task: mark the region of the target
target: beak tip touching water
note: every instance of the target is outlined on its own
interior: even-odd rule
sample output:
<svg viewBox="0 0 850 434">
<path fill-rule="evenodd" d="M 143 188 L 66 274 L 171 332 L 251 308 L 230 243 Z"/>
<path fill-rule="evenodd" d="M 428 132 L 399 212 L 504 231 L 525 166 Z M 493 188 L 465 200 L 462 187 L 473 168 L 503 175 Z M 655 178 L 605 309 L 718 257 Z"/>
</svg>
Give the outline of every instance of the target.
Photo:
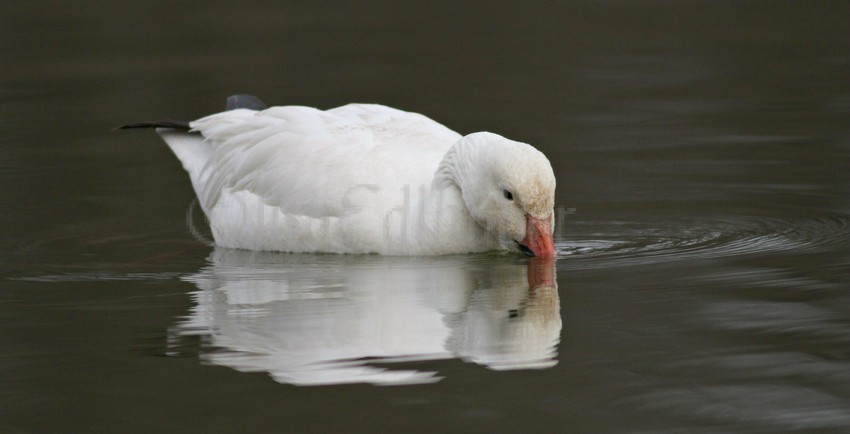
<svg viewBox="0 0 850 434">
<path fill-rule="evenodd" d="M 554 257 L 556 252 L 552 233 L 551 217 L 536 218 L 527 213 L 526 218 L 526 236 L 522 241 L 517 243 L 521 252 L 527 256 L 532 257 L 545 257 L 549 258 Z"/>
</svg>

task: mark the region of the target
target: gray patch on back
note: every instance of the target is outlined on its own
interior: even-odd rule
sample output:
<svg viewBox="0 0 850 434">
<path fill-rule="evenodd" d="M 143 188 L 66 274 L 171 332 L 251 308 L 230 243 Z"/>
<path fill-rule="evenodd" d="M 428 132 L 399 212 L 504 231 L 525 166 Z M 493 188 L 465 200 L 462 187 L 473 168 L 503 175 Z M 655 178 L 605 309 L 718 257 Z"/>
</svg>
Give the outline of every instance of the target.
<svg viewBox="0 0 850 434">
<path fill-rule="evenodd" d="M 266 104 L 257 97 L 252 95 L 242 94 L 238 94 L 227 97 L 226 110 L 247 109 L 258 111 L 264 110 L 268 108 Z"/>
</svg>

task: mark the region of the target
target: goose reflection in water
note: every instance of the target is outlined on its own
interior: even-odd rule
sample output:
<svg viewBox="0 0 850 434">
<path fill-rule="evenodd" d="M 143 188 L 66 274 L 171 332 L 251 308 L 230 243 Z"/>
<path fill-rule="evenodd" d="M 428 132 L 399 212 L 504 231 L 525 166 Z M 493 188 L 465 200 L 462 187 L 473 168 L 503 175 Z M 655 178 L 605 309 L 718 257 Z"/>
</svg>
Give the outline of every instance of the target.
<svg viewBox="0 0 850 434">
<path fill-rule="evenodd" d="M 277 382 L 301 385 L 320 385 L 350 383 L 411 384 L 439 381 L 439 373 L 387 368 L 391 363 L 456 358 L 498 370 L 547 368 L 555 365 L 557 346 L 562 328 L 553 259 L 526 259 L 503 256 L 404 257 L 277 254 L 217 248 L 210 257 L 211 264 L 187 279 L 199 288 L 193 294 L 196 305 L 171 331 L 173 347 L 179 346 L 180 336 L 202 336 L 201 358 L 204 362 L 247 372 L 268 372 Z"/>
</svg>

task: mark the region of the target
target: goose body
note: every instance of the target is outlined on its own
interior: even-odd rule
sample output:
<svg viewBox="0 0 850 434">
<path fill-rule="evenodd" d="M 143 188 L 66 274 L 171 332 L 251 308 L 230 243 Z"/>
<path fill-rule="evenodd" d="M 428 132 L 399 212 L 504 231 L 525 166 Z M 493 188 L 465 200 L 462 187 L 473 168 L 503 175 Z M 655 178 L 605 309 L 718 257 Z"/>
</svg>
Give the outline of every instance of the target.
<svg viewBox="0 0 850 434">
<path fill-rule="evenodd" d="M 186 131 L 171 123 L 144 124 L 155 127 L 186 169 L 217 244 L 225 247 L 292 252 L 371 253 L 390 255 L 429 255 L 509 249 L 533 256 L 554 256 L 552 233 L 555 180 L 549 160 L 533 147 L 485 131 L 463 136 L 424 116 L 380 105 L 352 104 L 328 110 L 297 106 L 264 108 L 258 100 L 247 108 L 238 107 L 188 123 Z"/>
</svg>

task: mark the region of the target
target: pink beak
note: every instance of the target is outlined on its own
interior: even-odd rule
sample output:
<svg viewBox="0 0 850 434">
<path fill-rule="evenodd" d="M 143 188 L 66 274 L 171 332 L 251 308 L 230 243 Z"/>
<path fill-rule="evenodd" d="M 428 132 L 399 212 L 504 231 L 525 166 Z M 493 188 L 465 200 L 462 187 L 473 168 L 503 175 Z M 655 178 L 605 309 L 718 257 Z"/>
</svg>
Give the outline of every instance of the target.
<svg viewBox="0 0 850 434">
<path fill-rule="evenodd" d="M 526 236 L 521 242 L 520 248 L 527 256 L 545 257 L 547 258 L 555 256 L 555 251 L 554 242 L 552 234 L 551 217 L 540 218 L 536 218 L 526 213 L 527 226 L 526 229 Z"/>
</svg>

